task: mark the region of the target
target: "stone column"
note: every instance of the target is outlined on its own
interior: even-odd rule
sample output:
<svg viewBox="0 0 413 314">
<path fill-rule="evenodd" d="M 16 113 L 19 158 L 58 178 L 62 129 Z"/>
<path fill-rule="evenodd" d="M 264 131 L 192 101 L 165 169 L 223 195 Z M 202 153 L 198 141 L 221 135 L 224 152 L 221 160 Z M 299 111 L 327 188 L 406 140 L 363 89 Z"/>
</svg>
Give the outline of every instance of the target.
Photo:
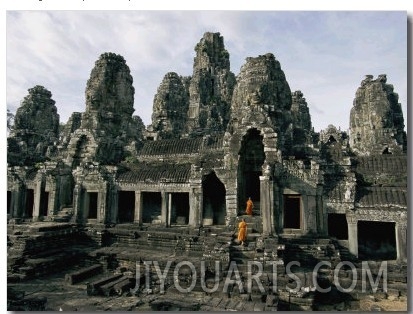
<svg viewBox="0 0 413 314">
<path fill-rule="evenodd" d="M 268 176 L 260 176 L 260 207 L 261 215 L 263 226 L 263 235 L 265 236 L 272 235 L 274 232 L 273 228 L 273 224 L 271 220 L 272 216 L 271 214 L 272 204 L 271 199 L 272 199 L 269 178 Z"/>
<path fill-rule="evenodd" d="M 47 213 L 48 211 L 48 216 L 52 216 L 56 214 L 58 212 L 57 203 L 56 192 L 57 186 L 55 180 L 52 179 L 47 182 L 49 187 L 49 199 Z"/>
<path fill-rule="evenodd" d="M 170 226 L 171 226 L 172 209 L 172 193 L 167 193 L 168 195 L 168 208 L 167 221 L 167 225 Z"/>
<path fill-rule="evenodd" d="M 82 195 L 82 188 L 80 184 L 76 184 L 74 188 L 73 195 L 73 218 L 74 222 L 76 222 L 80 223 L 84 221 L 83 217 L 82 202 L 83 204 Z"/>
<path fill-rule="evenodd" d="M 11 210 L 11 217 L 14 218 L 20 218 L 22 217 L 23 209 L 23 205 L 24 187 L 22 184 L 18 184 L 17 186 L 16 184 L 16 189 L 12 191 Z"/>
<path fill-rule="evenodd" d="M 134 219 L 134 223 L 136 223 L 140 225 L 142 224 L 142 216 L 143 212 L 142 203 L 142 195 L 141 191 L 135 191 L 135 206 Z"/>
<path fill-rule="evenodd" d="M 107 218 L 109 221 L 107 222 L 114 223 L 118 223 L 118 213 L 119 209 L 118 200 L 118 191 L 115 185 L 110 188 L 110 192 L 109 205 L 107 208 L 108 213 Z"/>
<path fill-rule="evenodd" d="M 348 234 L 349 252 L 354 255 L 358 257 L 358 236 L 357 221 L 356 217 L 352 214 L 348 214 L 346 215 L 348 227 Z"/>
<path fill-rule="evenodd" d="M 225 197 L 226 205 L 226 222 L 227 226 L 231 219 L 237 217 L 238 211 L 238 203 L 236 191 L 234 192 L 228 189 Z"/>
<path fill-rule="evenodd" d="M 238 214 L 238 194 L 239 184 L 237 178 L 237 167 L 238 161 L 235 161 L 234 157 L 228 152 L 227 152 L 224 158 L 225 166 L 225 170 L 221 171 L 219 177 L 222 181 L 225 187 L 225 201 L 226 211 L 225 222 L 226 226 L 231 225 Z"/>
<path fill-rule="evenodd" d="M 33 221 L 38 221 L 40 216 L 40 211 L 41 199 L 42 191 L 44 186 L 42 178 L 41 178 L 37 180 L 34 192 L 34 205 L 32 217 L 33 217 Z"/>
<path fill-rule="evenodd" d="M 190 184 L 191 188 L 189 196 L 190 200 L 189 225 L 190 226 L 194 227 L 198 227 L 201 225 L 202 215 L 203 203 L 202 184 L 202 180 L 190 180 Z"/>
<path fill-rule="evenodd" d="M 318 183 L 316 190 L 316 219 L 317 233 L 320 234 L 326 234 L 327 231 L 325 227 L 324 211 L 323 206 L 323 196 L 322 198 L 323 190 L 323 185 L 319 184 Z"/>
<path fill-rule="evenodd" d="M 407 262 L 407 222 L 397 222 L 395 226 L 396 238 L 397 258 L 398 261 L 403 262 Z"/>
<path fill-rule="evenodd" d="M 106 223 L 107 221 L 109 216 L 107 210 L 107 199 L 108 189 L 107 184 L 102 184 L 102 186 L 98 193 L 98 197 L 97 206 L 98 207 L 97 214 L 97 222 L 100 223 Z"/>
<path fill-rule="evenodd" d="M 161 195 L 161 223 L 165 225 L 166 226 L 168 226 L 168 195 L 170 194 L 162 190 Z"/>
<path fill-rule="evenodd" d="M 276 182 L 272 182 L 273 188 L 273 202 L 274 210 L 273 208 L 274 222 L 274 233 L 279 234 L 280 234 L 282 229 L 281 220 L 281 208 L 280 193 L 280 189 Z"/>
</svg>

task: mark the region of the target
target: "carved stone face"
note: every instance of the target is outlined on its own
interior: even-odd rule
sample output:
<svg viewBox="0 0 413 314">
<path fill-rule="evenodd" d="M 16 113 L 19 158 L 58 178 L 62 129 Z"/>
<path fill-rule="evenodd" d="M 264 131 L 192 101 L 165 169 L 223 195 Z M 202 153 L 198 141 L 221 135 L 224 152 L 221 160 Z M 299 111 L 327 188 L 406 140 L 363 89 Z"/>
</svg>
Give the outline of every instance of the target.
<svg viewBox="0 0 413 314">
<path fill-rule="evenodd" d="M 259 90 L 255 90 L 252 95 L 251 98 L 252 103 L 255 104 L 259 104 L 261 101 L 261 94 Z"/>
</svg>

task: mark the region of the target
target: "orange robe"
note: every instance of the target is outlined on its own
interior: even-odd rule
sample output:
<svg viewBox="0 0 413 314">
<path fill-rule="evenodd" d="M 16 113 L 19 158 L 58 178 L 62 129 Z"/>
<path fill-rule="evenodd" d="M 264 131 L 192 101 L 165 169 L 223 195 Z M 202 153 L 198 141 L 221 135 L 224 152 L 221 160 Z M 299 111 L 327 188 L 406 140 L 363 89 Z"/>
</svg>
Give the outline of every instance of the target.
<svg viewBox="0 0 413 314">
<path fill-rule="evenodd" d="M 246 240 L 247 230 L 247 223 L 243 221 L 241 221 L 238 226 L 239 231 L 238 234 L 238 241 L 243 242 Z"/>
<path fill-rule="evenodd" d="M 248 215 L 252 215 L 253 204 L 252 200 L 249 199 L 246 204 L 247 204 L 246 209 L 246 214 Z"/>
</svg>

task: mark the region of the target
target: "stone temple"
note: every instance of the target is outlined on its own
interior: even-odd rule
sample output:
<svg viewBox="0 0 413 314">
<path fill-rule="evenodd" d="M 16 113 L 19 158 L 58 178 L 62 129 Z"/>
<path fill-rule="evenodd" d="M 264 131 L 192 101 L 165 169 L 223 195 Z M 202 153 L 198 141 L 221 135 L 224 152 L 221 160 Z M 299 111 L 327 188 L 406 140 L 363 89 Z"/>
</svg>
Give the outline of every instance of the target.
<svg viewBox="0 0 413 314">
<path fill-rule="evenodd" d="M 65 125 L 61 124 L 51 92 L 41 85 L 29 89 L 16 113 L 14 126 L 8 138 L 7 163 L 8 309 L 13 310 L 25 309 L 78 310 L 247 310 L 365 310 L 363 303 L 374 292 L 375 304 L 366 310 L 386 309 L 380 302 L 389 301 L 407 303 L 407 141 L 402 110 L 396 93 L 384 74 L 366 76 L 357 90 L 349 116 L 349 132 L 331 126 L 315 133 L 306 99 L 301 91 L 291 91 L 279 61 L 271 53 L 248 58 L 237 76 L 230 71 L 230 56 L 219 33 L 205 33 L 196 46 L 192 75 L 187 78 L 172 72 L 163 77 L 153 101 L 152 123 L 146 127 L 139 116 L 134 115 L 134 94 L 133 79 L 125 59 L 115 53 L 104 53 L 97 60 L 86 84 L 86 104 L 84 113 L 74 112 Z M 171 260 L 173 266 L 183 261 L 194 263 L 198 275 L 182 266 L 175 275 L 172 268 L 162 283 L 153 263 L 149 267 L 147 286 L 130 291 L 144 277 L 138 277 L 137 269 L 146 265 L 144 261 L 155 261 L 164 266 Z M 333 283 L 334 270 L 341 262 L 352 263 L 358 276 L 351 291 L 340 292 Z M 387 281 L 375 291 L 362 289 L 361 268 L 366 260 L 373 277 L 379 275 L 383 261 L 387 262 Z M 200 285 L 200 261 L 206 262 L 215 274 L 220 270 L 219 288 L 214 292 L 206 293 Z M 250 272 L 248 261 L 262 262 L 262 291 L 256 281 L 249 292 L 239 286 Z M 314 291 L 314 278 L 309 276 L 318 262 L 328 262 L 315 273 L 319 282 L 336 287 L 329 293 Z M 239 245 L 236 240 L 237 225 L 244 217 L 248 226 L 246 246 Z M 340 267 L 336 272 L 345 290 L 351 285 L 352 267 Z M 232 262 L 236 262 L 240 275 L 223 294 L 223 287 Z M 301 279 L 301 287 L 292 292 L 295 284 L 285 271 L 290 261 L 299 261 L 293 272 Z M 245 203 L 250 196 L 254 203 L 253 216 L 245 216 Z M 195 281 L 190 292 L 180 293 L 175 282 L 181 287 Z M 44 289 L 33 290 L 32 281 L 44 283 Z M 276 281 L 270 273 L 275 263 L 278 267 Z M 117 303 L 108 297 L 115 293 L 119 296 Z M 214 261 L 220 261 L 220 269 L 214 269 Z"/>
</svg>

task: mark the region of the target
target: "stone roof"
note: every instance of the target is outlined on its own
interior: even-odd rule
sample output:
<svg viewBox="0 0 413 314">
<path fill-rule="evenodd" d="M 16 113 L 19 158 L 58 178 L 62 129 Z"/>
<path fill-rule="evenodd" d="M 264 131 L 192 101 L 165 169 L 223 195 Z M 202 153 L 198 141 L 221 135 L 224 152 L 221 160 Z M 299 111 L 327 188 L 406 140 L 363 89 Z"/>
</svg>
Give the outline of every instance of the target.
<svg viewBox="0 0 413 314">
<path fill-rule="evenodd" d="M 166 164 L 166 163 L 155 165 L 149 165 L 145 163 L 135 165 L 125 172 L 119 173 L 117 179 L 119 182 L 132 183 L 142 182 L 147 183 L 159 183 L 163 182 L 180 183 L 186 183 L 189 181 L 191 169 L 191 164 Z"/>
<path fill-rule="evenodd" d="M 407 207 L 407 190 L 398 188 L 390 187 L 377 187 L 368 187 L 364 188 L 357 193 L 356 198 L 356 203 L 357 207 L 389 207 L 393 206 L 400 207 Z"/>
<path fill-rule="evenodd" d="M 361 174 L 382 173 L 390 173 L 388 174 L 400 173 L 407 174 L 407 155 L 373 155 L 375 156 L 362 157 L 358 157 L 357 160 L 356 171 Z"/>
<path fill-rule="evenodd" d="M 174 139 L 151 141 L 147 141 L 144 145 L 139 154 L 142 156 L 148 156 L 171 155 L 191 155 L 200 153 L 201 151 L 210 150 L 215 150 L 221 148 L 222 144 L 223 136 L 212 136 L 207 138 L 196 138 L 178 139 Z"/>
</svg>

